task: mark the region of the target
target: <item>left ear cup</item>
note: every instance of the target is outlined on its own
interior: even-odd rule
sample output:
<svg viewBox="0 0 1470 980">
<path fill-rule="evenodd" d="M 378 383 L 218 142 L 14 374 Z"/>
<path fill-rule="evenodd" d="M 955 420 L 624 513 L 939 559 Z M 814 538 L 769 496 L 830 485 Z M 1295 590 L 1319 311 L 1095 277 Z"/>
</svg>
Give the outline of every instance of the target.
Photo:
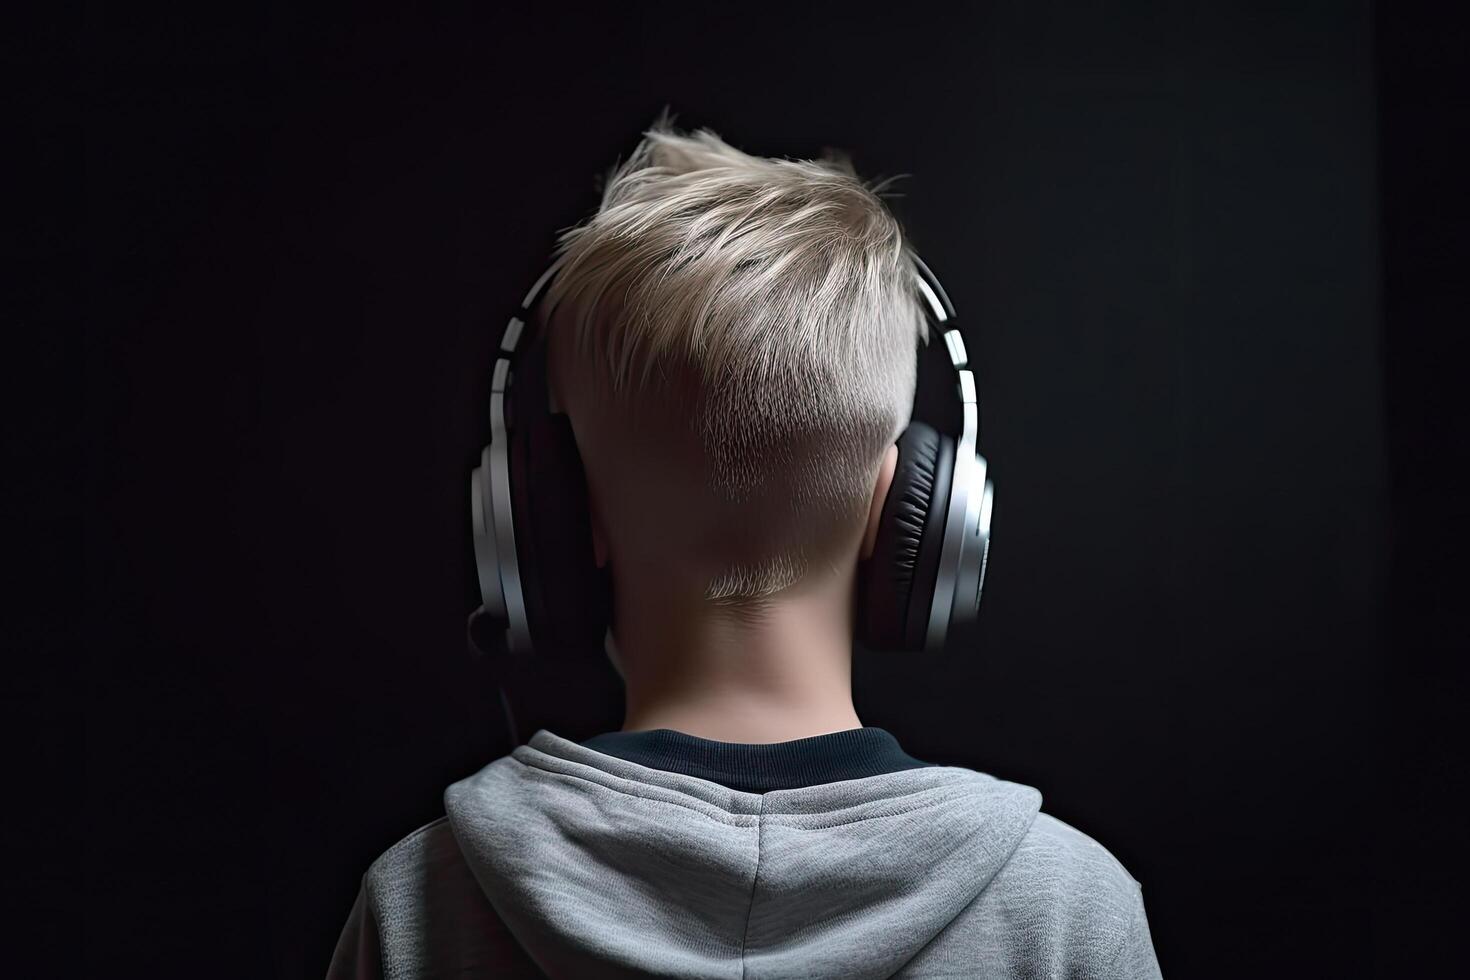
<svg viewBox="0 0 1470 980">
<path fill-rule="evenodd" d="M 856 618 L 858 639 L 868 650 L 914 652 L 923 650 L 932 605 L 953 476 L 955 446 L 953 438 L 922 422 L 911 422 L 898 441 L 899 454 L 894 476 L 882 508 L 872 556 L 859 565 Z"/>
<path fill-rule="evenodd" d="M 547 411 L 545 343 L 540 340 L 525 351 L 512 379 L 509 464 L 517 559 L 532 647 L 537 657 L 601 656 L 606 629 L 611 617 L 610 571 L 596 567 L 586 477 L 568 416 Z"/>
</svg>

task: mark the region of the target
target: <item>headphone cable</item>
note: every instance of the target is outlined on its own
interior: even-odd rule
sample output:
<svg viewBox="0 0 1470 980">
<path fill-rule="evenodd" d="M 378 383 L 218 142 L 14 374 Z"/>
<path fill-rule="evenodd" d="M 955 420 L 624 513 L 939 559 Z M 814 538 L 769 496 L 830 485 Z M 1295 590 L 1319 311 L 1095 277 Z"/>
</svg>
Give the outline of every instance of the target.
<svg viewBox="0 0 1470 980">
<path fill-rule="evenodd" d="M 492 632 L 494 651 L 486 651 L 475 639 L 475 625 L 486 612 L 483 602 L 466 619 L 466 638 L 472 661 L 487 664 L 495 682 L 499 701 L 512 750 L 521 743 L 513 711 L 511 707 L 501 666 L 506 653 L 505 630 L 498 623 Z"/>
</svg>

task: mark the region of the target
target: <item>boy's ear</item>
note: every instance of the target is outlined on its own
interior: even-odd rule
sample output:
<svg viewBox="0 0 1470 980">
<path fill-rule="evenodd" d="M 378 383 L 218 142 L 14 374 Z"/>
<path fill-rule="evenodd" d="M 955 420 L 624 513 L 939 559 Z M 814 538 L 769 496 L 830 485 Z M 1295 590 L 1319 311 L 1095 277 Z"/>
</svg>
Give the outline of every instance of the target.
<svg viewBox="0 0 1470 980">
<path fill-rule="evenodd" d="M 896 443 L 889 446 L 880 464 L 872 497 L 864 536 L 862 542 L 860 554 L 861 560 L 870 558 L 874 549 L 883 507 L 894 477 L 898 455 L 898 448 Z"/>
</svg>

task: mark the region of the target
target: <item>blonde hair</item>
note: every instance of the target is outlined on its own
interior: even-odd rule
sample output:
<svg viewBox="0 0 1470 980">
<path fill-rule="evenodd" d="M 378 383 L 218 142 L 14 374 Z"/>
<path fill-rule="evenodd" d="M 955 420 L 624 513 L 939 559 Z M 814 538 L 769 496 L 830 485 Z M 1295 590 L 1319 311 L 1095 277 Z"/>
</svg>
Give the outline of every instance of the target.
<svg viewBox="0 0 1470 980">
<path fill-rule="evenodd" d="M 616 404 L 657 404 L 687 420 L 706 457 L 710 500 L 747 517 L 750 527 L 772 532 L 757 552 L 722 565 L 709 583 L 705 598 L 726 604 L 753 605 L 803 578 L 814 559 L 835 567 L 839 545 L 855 548 L 882 455 L 909 422 L 916 381 L 918 341 L 929 342 L 911 249 L 899 223 L 879 195 L 888 182 L 860 181 L 847 155 L 829 148 L 816 160 L 761 158 L 737 150 L 708 128 L 679 134 L 666 107 L 627 160 L 608 171 L 595 215 L 558 235 L 556 253 L 563 260 L 543 299 L 542 322 L 561 304 L 567 351 L 602 375 Z M 603 418 L 623 417 L 613 404 Z M 772 502 L 785 518 L 770 520 Z"/>
</svg>

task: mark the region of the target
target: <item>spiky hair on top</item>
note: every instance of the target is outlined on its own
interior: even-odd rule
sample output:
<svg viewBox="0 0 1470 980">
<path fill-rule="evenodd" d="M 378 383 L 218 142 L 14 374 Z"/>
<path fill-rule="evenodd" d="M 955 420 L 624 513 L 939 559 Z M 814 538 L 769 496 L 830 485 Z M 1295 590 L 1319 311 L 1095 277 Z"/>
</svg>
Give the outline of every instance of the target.
<svg viewBox="0 0 1470 980">
<path fill-rule="evenodd" d="M 751 503 L 751 525 L 774 529 L 771 542 L 757 557 L 734 562 L 711 581 L 706 598 L 736 606 L 758 602 L 801 579 L 813 560 L 833 563 L 866 514 L 880 457 L 909 422 L 916 380 L 918 342 L 929 342 L 911 246 L 880 195 L 890 180 L 872 183 L 859 179 L 847 154 L 826 148 L 819 159 L 765 158 L 736 149 L 707 127 L 681 134 L 666 107 L 625 162 L 612 166 L 602 185 L 600 207 L 587 221 L 559 233 L 555 253 L 563 260 L 543 299 L 543 323 L 558 305 L 576 357 L 603 374 L 615 399 L 655 400 L 672 396 L 671 372 L 693 376 L 697 397 L 671 407 L 687 417 L 707 456 L 713 500 Z M 788 519 L 772 522 L 766 508 L 775 498 Z"/>
</svg>

